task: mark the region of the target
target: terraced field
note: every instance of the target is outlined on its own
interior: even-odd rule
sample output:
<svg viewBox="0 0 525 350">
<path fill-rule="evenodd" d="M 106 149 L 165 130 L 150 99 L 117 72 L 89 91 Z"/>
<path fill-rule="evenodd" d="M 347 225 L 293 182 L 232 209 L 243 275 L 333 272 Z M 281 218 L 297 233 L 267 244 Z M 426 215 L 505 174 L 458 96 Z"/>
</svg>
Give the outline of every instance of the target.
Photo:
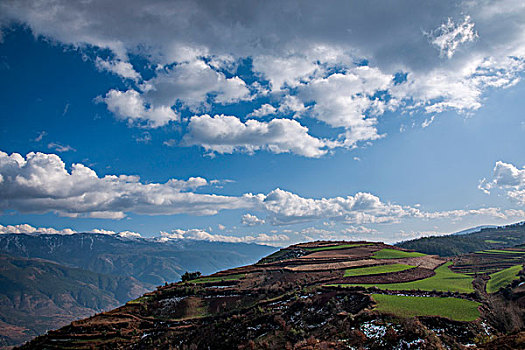
<svg viewBox="0 0 525 350">
<path fill-rule="evenodd" d="M 397 272 L 408 270 L 416 267 L 416 266 L 401 264 L 389 264 L 385 265 L 372 266 L 359 268 L 349 269 L 345 271 L 344 277 L 364 276 L 381 274 Z"/>
<path fill-rule="evenodd" d="M 377 294 L 373 294 L 372 297 L 377 304 L 376 310 L 379 311 L 405 317 L 424 316 L 436 316 L 445 317 L 457 321 L 474 321 L 480 317 L 480 313 L 478 309 L 480 303 L 469 300 L 447 297 L 419 297 Z"/>
<path fill-rule="evenodd" d="M 338 245 L 328 246 L 313 248 L 304 248 L 308 251 L 313 252 L 331 250 L 336 250 L 350 248 L 359 247 L 367 245 L 372 245 L 368 243 L 358 243 L 356 244 L 346 244 Z"/>
<path fill-rule="evenodd" d="M 208 283 L 225 282 L 232 281 L 236 281 L 240 279 L 245 277 L 245 274 L 231 274 L 233 275 L 219 276 L 213 276 L 201 277 L 194 280 L 189 281 L 186 283 L 193 283 L 197 284 Z"/>
<path fill-rule="evenodd" d="M 369 288 L 374 287 L 384 290 L 399 291 L 419 290 L 424 291 L 456 292 L 463 293 L 470 293 L 474 291 L 472 284 L 473 280 L 472 276 L 452 272 L 449 267 L 453 262 L 447 262 L 447 263 L 439 267 L 435 270 L 435 275 L 431 277 L 410 282 L 400 283 L 376 284 L 341 284 L 342 287 L 353 287 L 357 286 Z"/>
<path fill-rule="evenodd" d="M 372 258 L 379 259 L 398 259 L 403 258 L 418 257 L 425 256 L 426 254 L 415 252 L 408 252 L 395 249 L 386 248 L 379 251 L 372 255 Z"/>
<path fill-rule="evenodd" d="M 498 272 L 490 274 L 490 279 L 487 283 L 486 288 L 487 293 L 494 293 L 505 287 L 510 284 L 513 280 L 518 279 L 518 273 L 523 269 L 523 265 L 519 264 L 508 268 Z"/>
</svg>

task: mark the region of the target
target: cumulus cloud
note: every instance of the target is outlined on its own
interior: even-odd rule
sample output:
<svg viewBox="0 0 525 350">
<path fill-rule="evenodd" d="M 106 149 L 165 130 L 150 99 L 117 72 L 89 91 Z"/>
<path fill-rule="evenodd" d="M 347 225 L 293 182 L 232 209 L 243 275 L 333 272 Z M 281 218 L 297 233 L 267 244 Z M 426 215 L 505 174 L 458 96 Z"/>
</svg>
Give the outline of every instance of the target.
<svg viewBox="0 0 525 350">
<path fill-rule="evenodd" d="M 489 194 L 494 190 L 505 190 L 506 196 L 520 205 L 525 207 L 525 166 L 521 169 L 512 164 L 498 161 L 494 167 L 492 180 L 483 179 L 480 183 L 479 188 L 486 193 Z"/>
<path fill-rule="evenodd" d="M 289 237 L 283 234 L 270 235 L 264 234 L 259 234 L 255 236 L 249 235 L 239 237 L 237 236 L 231 236 L 216 234 L 211 234 L 206 231 L 199 229 L 190 229 L 186 230 L 176 229 L 169 232 L 161 232 L 161 241 L 166 241 L 174 239 L 182 239 L 199 240 L 215 242 L 245 243 L 263 243 L 265 244 L 289 241 Z"/>
<path fill-rule="evenodd" d="M 237 76 L 228 78 L 222 73 L 215 70 L 209 65 L 201 60 L 195 60 L 179 64 L 172 68 L 162 71 L 154 78 L 145 83 L 145 98 L 155 104 L 167 106 L 173 106 L 177 102 L 181 102 L 192 110 L 197 111 L 206 106 L 211 94 L 211 100 L 217 103 L 222 104 L 237 102 L 241 100 L 246 100 L 251 98 L 249 89 L 244 81 Z"/>
<path fill-rule="evenodd" d="M 275 114 L 278 110 L 273 106 L 269 104 L 263 104 L 261 107 L 255 110 L 246 116 L 249 117 L 258 118 L 266 116 Z"/>
<path fill-rule="evenodd" d="M 265 223 L 265 220 L 261 219 L 254 215 L 248 213 L 244 215 L 243 215 L 241 221 L 243 225 L 248 226 L 254 226 L 261 225 Z"/>
<path fill-rule="evenodd" d="M 134 123 L 141 123 L 145 126 L 154 128 L 162 126 L 167 124 L 171 121 L 179 121 L 179 115 L 168 106 L 155 106 L 147 105 L 140 93 L 131 89 L 124 92 L 118 90 L 112 89 L 103 97 L 96 99 L 105 103 L 110 111 L 120 119 L 128 121 L 131 125 Z"/>
<path fill-rule="evenodd" d="M 217 115 L 213 116 L 205 115 L 191 117 L 188 127 L 188 132 L 182 141 L 187 145 L 200 145 L 208 151 L 220 153 L 232 153 L 236 151 L 242 151 L 250 153 L 262 149 L 275 153 L 292 153 L 303 156 L 317 158 L 327 153 L 325 142 L 310 135 L 308 129 L 295 120 L 285 119 L 273 119 L 268 122 L 262 122 L 255 120 L 249 120 L 243 122 L 235 116 Z"/>
<path fill-rule="evenodd" d="M 56 234 L 69 235 L 73 234 L 77 232 L 69 228 L 59 230 L 52 228 L 41 227 L 37 228 L 32 226 L 28 224 L 8 225 L 4 226 L 0 224 L 0 234 L 16 234 L 20 233 L 27 234 L 33 234 L 37 233 L 44 234 Z"/>
<path fill-rule="evenodd" d="M 283 225 L 320 220 L 332 220 L 352 225 L 395 223 L 405 219 L 433 220 L 438 219 L 458 220 L 470 216 L 487 217 L 507 220 L 525 217 L 525 210 L 515 209 L 483 208 L 428 212 L 417 206 L 407 206 L 386 202 L 373 194 L 361 192 L 343 197 L 321 198 L 306 198 L 294 193 L 280 189 L 276 189 L 267 194 L 245 194 L 236 196 L 196 193 L 195 190 L 218 183 L 199 177 L 192 177 L 186 180 L 172 179 L 164 183 L 141 183 L 139 176 L 115 175 L 98 176 L 95 171 L 82 164 L 73 164 L 69 171 L 59 155 L 30 152 L 24 157 L 18 153 L 8 154 L 0 151 L 0 210 L 14 210 L 24 213 L 41 213 L 54 212 L 63 216 L 120 219 L 131 213 L 150 215 L 188 214 L 193 215 L 216 215 L 220 210 L 235 209 L 246 209 L 259 210 L 267 213 L 267 221 L 274 225 Z M 479 186 L 487 191 L 500 187 L 506 190 L 509 197 L 523 205 L 524 171 L 505 163 L 497 162 L 494 179 L 483 183 Z M 262 223 L 262 219 L 248 213 L 242 220 L 245 224 Z"/>
<path fill-rule="evenodd" d="M 151 215 L 168 215 L 182 213 L 200 215 L 212 215 L 223 209 L 247 208 L 252 206 L 251 201 L 248 197 L 232 197 L 209 194 L 199 194 L 188 191 L 208 185 L 208 181 L 199 177 L 194 177 L 187 180 L 172 179 L 164 183 L 141 183 L 138 176 L 117 175 L 98 176 L 95 171 L 79 163 L 71 165 L 71 171 L 67 170 L 64 163 L 58 155 L 30 152 L 24 157 L 16 153 L 9 155 L 0 151 L 0 173 L 3 179 L 0 183 L 0 208 L 30 213 L 43 213 L 52 211 L 65 216 L 83 216 L 103 218 L 123 218 L 127 212 Z"/>
<path fill-rule="evenodd" d="M 130 79 L 136 81 L 140 80 L 140 73 L 136 72 L 132 65 L 128 62 L 123 61 L 118 59 L 112 61 L 108 60 L 104 60 L 98 56 L 95 61 L 96 67 L 100 70 L 104 70 L 120 76 L 123 78 Z"/>
<path fill-rule="evenodd" d="M 502 210 L 498 208 L 463 209 L 446 211 L 426 212 L 416 207 L 406 206 L 384 202 L 378 197 L 372 194 L 360 192 L 352 196 L 316 199 L 312 198 L 305 198 L 293 193 L 279 189 L 271 191 L 267 196 L 261 195 L 256 197 L 260 206 L 269 212 L 269 218 L 273 225 L 285 225 L 312 221 L 320 219 L 329 219 L 339 221 L 343 223 L 360 225 L 365 224 L 397 223 L 402 219 L 416 219 L 429 220 L 446 218 L 455 220 L 469 216 L 477 216 L 504 219 L 519 218 L 525 216 L 525 210 Z"/>
<path fill-rule="evenodd" d="M 159 127 L 178 120 L 181 109 L 187 108 L 196 113 L 217 113 L 213 107 L 270 95 L 272 102 L 253 112 L 252 117 L 271 115 L 278 119 L 291 112 L 296 116 L 315 118 L 342 132 L 338 138 L 331 141 L 331 146 L 353 147 L 359 142 L 373 141 L 381 136 L 378 131 L 379 117 L 390 109 L 408 113 L 418 110 L 434 115 L 447 110 L 468 112 L 481 108 L 484 92 L 489 88 L 504 88 L 518 83 L 525 66 L 525 8 L 520 1 L 458 1 L 387 3 L 380 1 L 355 2 L 336 1 L 329 8 L 316 1 L 266 1 L 256 4 L 225 1 L 218 4 L 208 1 L 159 1 L 149 4 L 137 0 L 115 1 L 109 6 L 100 2 L 83 2 L 60 0 L 36 1 L 3 1 L 0 5 L 0 25 L 7 27 L 14 23 L 24 23 L 34 33 L 65 44 L 83 48 L 107 49 L 113 52 L 112 60 L 96 59 L 95 66 L 136 82 L 136 87 L 127 91 L 111 90 L 101 99 L 115 116 L 140 126 Z M 142 56 L 155 70 L 151 79 L 144 81 L 129 62 L 129 54 Z M 407 76 L 404 80 L 393 79 L 397 73 Z M 238 146 L 231 151 L 245 151 L 246 147 Z"/>
<path fill-rule="evenodd" d="M 75 234 L 80 232 L 68 228 L 62 229 L 58 229 L 46 227 L 35 227 L 28 224 L 8 225 L 5 226 L 0 224 L 0 234 L 38 234 L 61 235 L 70 235 Z M 92 230 L 81 232 L 84 233 L 105 234 L 110 235 L 116 235 L 121 237 L 130 238 L 141 238 L 141 235 L 138 233 L 130 231 L 125 231 L 117 232 L 109 230 L 101 229 L 92 229 Z"/>
</svg>

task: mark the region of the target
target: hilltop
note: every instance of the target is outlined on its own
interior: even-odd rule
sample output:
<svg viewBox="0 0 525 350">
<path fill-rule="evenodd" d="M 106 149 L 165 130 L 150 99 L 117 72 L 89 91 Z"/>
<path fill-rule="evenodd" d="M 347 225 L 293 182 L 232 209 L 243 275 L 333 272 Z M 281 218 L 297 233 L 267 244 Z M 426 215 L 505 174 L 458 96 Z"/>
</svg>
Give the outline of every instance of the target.
<svg viewBox="0 0 525 350">
<path fill-rule="evenodd" d="M 255 264 L 226 270 L 189 281 L 162 286 L 116 309 L 79 321 L 35 339 L 21 349 L 88 349 L 92 348 L 181 349 L 305 349 L 461 348 L 473 343 L 484 349 L 505 344 L 511 348 L 524 345 L 523 314 L 525 295 L 523 268 L 525 249 L 517 248 L 480 252 L 451 260 L 380 243 L 364 242 L 336 242 L 321 241 L 294 245 L 269 255 Z"/>
<path fill-rule="evenodd" d="M 438 236 L 424 237 L 395 244 L 398 246 L 407 249 L 411 249 L 430 254 L 434 254 L 442 256 L 456 256 L 477 251 L 489 249 L 497 249 L 516 246 L 516 245 L 525 244 L 525 222 L 521 222 L 515 224 L 497 227 L 491 226 L 482 226 L 452 234 L 443 236 Z"/>
</svg>

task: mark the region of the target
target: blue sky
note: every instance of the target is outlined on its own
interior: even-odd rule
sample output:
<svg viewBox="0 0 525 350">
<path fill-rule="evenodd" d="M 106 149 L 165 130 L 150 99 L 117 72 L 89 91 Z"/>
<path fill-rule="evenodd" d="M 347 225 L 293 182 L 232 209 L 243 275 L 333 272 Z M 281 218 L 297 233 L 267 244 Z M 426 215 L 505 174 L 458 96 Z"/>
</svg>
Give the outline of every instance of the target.
<svg viewBox="0 0 525 350">
<path fill-rule="evenodd" d="M 489 1 L 479 6 L 443 4 L 388 3 L 391 15 L 386 17 L 378 3 L 334 3 L 334 9 L 319 8 L 315 2 L 269 2 L 259 8 L 207 2 L 129 2 L 129 12 L 105 6 L 103 2 L 52 4 L 8 1 L 2 4 L 0 56 L 1 96 L 0 135 L 0 232 L 45 230 L 54 233 L 85 232 L 134 232 L 146 237 L 162 235 L 165 239 L 196 239 L 253 242 L 278 245 L 313 239 L 381 240 L 391 242 L 426 235 L 447 233 L 478 225 L 510 223 L 525 220 L 525 108 L 523 73 L 525 66 L 524 7 L 511 1 L 496 8 Z M 406 23 L 407 6 L 413 11 L 412 23 Z"/>
</svg>

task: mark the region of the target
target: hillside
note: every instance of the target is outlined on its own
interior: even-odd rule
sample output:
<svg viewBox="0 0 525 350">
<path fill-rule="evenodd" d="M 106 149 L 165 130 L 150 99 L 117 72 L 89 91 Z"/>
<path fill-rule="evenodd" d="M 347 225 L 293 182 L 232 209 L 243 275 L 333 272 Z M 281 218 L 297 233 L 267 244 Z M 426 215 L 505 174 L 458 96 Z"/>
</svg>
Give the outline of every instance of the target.
<svg viewBox="0 0 525 350">
<path fill-rule="evenodd" d="M 187 241 L 159 242 L 141 239 L 130 239 L 98 234 L 48 235 L 5 234 L 0 236 L 0 346 L 20 344 L 50 329 L 56 329 L 76 319 L 86 317 L 105 310 L 109 310 L 139 296 L 158 285 L 179 280 L 184 271 L 200 271 L 208 274 L 222 269 L 254 262 L 276 249 L 270 247 L 251 244 L 239 244 L 215 242 Z"/>
<path fill-rule="evenodd" d="M 181 275 L 186 271 L 193 271 L 198 270 L 206 274 L 212 273 L 223 269 L 251 263 L 275 250 L 271 247 L 253 244 L 178 240 L 163 242 L 144 239 L 128 239 L 110 235 L 96 234 L 49 235 L 5 234 L 0 236 L 0 254 L 6 254 L 11 256 L 46 259 L 68 266 L 81 268 L 99 273 L 133 277 L 142 282 L 157 285 L 180 280 Z"/>
<path fill-rule="evenodd" d="M 484 252 L 482 256 L 466 255 L 459 260 L 451 260 L 406 250 L 381 243 L 359 242 L 328 242 L 324 241 L 295 245 L 282 249 L 252 265 L 227 270 L 190 281 L 162 286 L 116 309 L 79 321 L 35 339 L 21 349 L 115 349 L 119 348 L 152 349 L 375 349 L 396 348 L 458 349 L 474 344 L 479 348 L 519 348 L 524 345 L 525 335 L 523 321 L 525 302 L 524 273 L 525 251 L 504 249 Z"/>
<path fill-rule="evenodd" d="M 113 276 L 105 275 L 81 269 L 68 267 L 44 260 L 0 256 L 0 346 L 12 345 L 26 341 L 48 330 L 62 326 L 76 319 L 89 316 L 102 311 L 114 308 L 144 293 L 154 286 L 142 283 L 131 277 Z"/>
<path fill-rule="evenodd" d="M 456 256 L 482 250 L 503 248 L 516 246 L 525 243 L 525 222 L 501 227 L 489 227 L 481 228 L 476 232 L 458 235 L 454 234 L 443 236 L 439 236 L 425 237 L 403 242 L 396 244 L 398 247 L 415 250 L 429 254 L 433 254 L 441 256 Z"/>
</svg>

